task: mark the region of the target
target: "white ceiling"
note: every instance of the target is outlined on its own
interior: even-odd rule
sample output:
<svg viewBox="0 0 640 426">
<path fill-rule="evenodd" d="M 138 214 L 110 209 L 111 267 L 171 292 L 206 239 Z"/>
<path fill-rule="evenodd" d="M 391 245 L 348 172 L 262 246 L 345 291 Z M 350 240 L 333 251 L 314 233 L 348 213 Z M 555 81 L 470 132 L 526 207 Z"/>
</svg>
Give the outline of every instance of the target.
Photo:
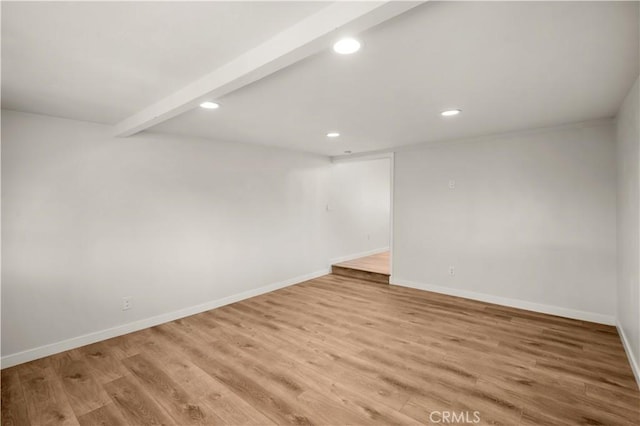
<svg viewBox="0 0 640 426">
<path fill-rule="evenodd" d="M 195 109 L 155 127 L 159 131 L 274 145 L 332 155 L 342 154 L 346 150 L 359 152 L 427 141 L 473 136 L 613 116 L 638 74 L 638 3 L 516 2 L 428 2 L 361 35 L 363 50 L 349 57 L 339 56 L 328 50 L 220 99 L 222 107 L 215 111 Z M 463 109 L 462 116 L 445 119 L 438 115 L 440 111 L 451 107 Z M 335 130 L 342 134 L 339 139 L 326 139 L 326 132 Z"/>
<path fill-rule="evenodd" d="M 36 2 L 10 2 L 2 1 L 2 108 L 112 124 L 125 118 L 227 62 L 277 33 L 329 4 L 320 2 Z"/>
<path fill-rule="evenodd" d="M 406 144 L 467 137 L 613 116 L 639 72 L 639 2 L 429 2 L 359 35 L 364 48 L 353 56 L 338 56 L 328 49 L 219 99 L 222 108 L 213 111 L 196 108 L 150 129 L 155 131 L 278 146 L 330 155 L 383 149 Z M 114 123 L 176 90 L 327 4 L 289 2 L 285 4 L 258 3 L 87 3 L 59 8 L 52 3 L 2 3 L 2 104 L 6 108 L 109 123 Z M 452 107 L 464 109 L 461 116 L 445 119 L 438 112 Z M 336 130 L 343 135 L 336 140 L 327 140 L 325 133 Z"/>
</svg>

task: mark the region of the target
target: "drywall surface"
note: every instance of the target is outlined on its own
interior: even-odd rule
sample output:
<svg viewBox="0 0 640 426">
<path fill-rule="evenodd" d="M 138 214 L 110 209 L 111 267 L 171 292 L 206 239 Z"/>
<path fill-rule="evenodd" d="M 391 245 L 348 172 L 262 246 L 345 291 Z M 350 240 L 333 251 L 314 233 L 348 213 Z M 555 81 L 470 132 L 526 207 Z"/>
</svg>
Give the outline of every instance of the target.
<svg viewBox="0 0 640 426">
<path fill-rule="evenodd" d="M 394 198 L 394 265 L 393 282 L 425 288 L 439 288 L 454 294 L 492 296 L 485 299 L 559 314 L 612 322 L 616 304 L 616 175 L 614 129 L 611 122 L 578 125 L 463 141 L 444 142 L 397 152 L 395 157 Z"/>
<path fill-rule="evenodd" d="M 124 139 L 111 137 L 111 127 L 95 124 L 3 110 L 2 117 L 2 355 L 8 355 L 208 302 L 327 269 L 328 252 L 326 207 L 331 167 L 328 158 L 277 149 L 147 133 Z M 122 297 L 132 297 L 132 309 L 121 311 Z"/>
<path fill-rule="evenodd" d="M 343 162 L 332 164 L 330 195 L 328 208 L 331 236 L 330 241 L 331 259 L 388 248 L 390 232 L 390 203 L 391 167 L 389 158 L 382 159 Z"/>
<path fill-rule="evenodd" d="M 631 356 L 635 363 L 636 375 L 640 382 L 640 372 L 638 368 L 640 364 L 640 222 L 640 112 L 639 104 L 640 92 L 640 83 L 638 79 L 625 99 L 617 116 L 616 126 L 618 177 L 618 283 L 617 320 L 626 340 L 627 350 L 632 352 Z"/>
</svg>

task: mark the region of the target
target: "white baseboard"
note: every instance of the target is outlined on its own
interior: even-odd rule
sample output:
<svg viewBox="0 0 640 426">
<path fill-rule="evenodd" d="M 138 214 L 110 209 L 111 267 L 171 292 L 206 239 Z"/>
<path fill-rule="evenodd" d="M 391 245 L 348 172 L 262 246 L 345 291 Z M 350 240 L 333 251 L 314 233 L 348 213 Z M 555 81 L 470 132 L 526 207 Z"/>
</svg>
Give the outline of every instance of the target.
<svg viewBox="0 0 640 426">
<path fill-rule="evenodd" d="M 373 255 L 385 252 L 391 249 L 388 247 L 380 248 L 358 253 L 331 259 L 329 260 L 329 264 L 331 265 L 352 260 L 359 258 Z"/>
<path fill-rule="evenodd" d="M 65 351 L 119 336 L 203 312 L 253 297 L 325 275 L 330 273 L 329 268 L 314 272 L 280 282 L 271 284 L 194 306 L 167 313 L 84 335 L 4 356 L 0 360 L 1 368 L 6 368 Z"/>
<path fill-rule="evenodd" d="M 390 284 L 454 296 L 521 309 L 564 317 L 615 326 L 616 322 L 614 317 L 608 315 L 548 305 L 497 296 L 465 290 L 433 285 L 414 282 L 395 278 L 392 276 L 390 280 Z"/>
<path fill-rule="evenodd" d="M 633 372 L 637 383 L 640 390 L 640 367 L 636 359 L 634 352 L 626 335 L 620 323 L 616 319 L 616 327 L 621 338 L 622 343 Z"/>
</svg>

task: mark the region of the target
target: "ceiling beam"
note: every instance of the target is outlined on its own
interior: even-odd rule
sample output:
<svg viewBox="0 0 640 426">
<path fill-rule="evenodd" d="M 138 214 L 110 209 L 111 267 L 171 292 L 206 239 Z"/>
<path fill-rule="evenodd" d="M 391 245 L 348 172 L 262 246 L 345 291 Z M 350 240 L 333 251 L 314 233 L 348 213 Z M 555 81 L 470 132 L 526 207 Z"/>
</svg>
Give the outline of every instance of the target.
<svg viewBox="0 0 640 426">
<path fill-rule="evenodd" d="M 423 1 L 410 2 L 400 1 L 374 2 L 348 2 L 333 3 L 276 35 L 260 45 L 244 53 L 226 64 L 155 103 L 150 105 L 115 125 L 115 136 L 126 137 L 149 128 L 183 113 L 197 106 L 204 100 L 218 100 L 223 96 L 293 64 L 328 47 L 341 36 L 354 35 L 400 14 L 423 3 Z"/>
</svg>

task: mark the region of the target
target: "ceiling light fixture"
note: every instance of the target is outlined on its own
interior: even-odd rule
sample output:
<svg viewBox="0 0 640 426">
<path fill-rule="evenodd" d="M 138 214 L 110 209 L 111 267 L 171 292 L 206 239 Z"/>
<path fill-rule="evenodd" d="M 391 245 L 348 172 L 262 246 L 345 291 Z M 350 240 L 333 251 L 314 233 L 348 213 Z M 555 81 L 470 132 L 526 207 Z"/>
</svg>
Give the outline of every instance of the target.
<svg viewBox="0 0 640 426">
<path fill-rule="evenodd" d="M 333 45 L 333 49 L 336 53 L 343 54 L 351 54 L 356 52 L 360 49 L 361 45 L 359 41 L 353 38 L 345 38 L 340 40 Z"/>
<path fill-rule="evenodd" d="M 336 132 L 328 132 L 326 136 L 330 138 L 336 138 L 340 136 L 340 133 Z"/>
<path fill-rule="evenodd" d="M 441 112 L 441 115 L 445 117 L 453 116 L 457 115 L 461 113 L 461 110 L 459 109 L 453 109 L 449 110 L 446 110 Z"/>
<path fill-rule="evenodd" d="M 219 104 L 216 103 L 211 101 L 205 101 L 200 104 L 200 107 L 207 109 L 215 109 L 219 108 Z"/>
</svg>

